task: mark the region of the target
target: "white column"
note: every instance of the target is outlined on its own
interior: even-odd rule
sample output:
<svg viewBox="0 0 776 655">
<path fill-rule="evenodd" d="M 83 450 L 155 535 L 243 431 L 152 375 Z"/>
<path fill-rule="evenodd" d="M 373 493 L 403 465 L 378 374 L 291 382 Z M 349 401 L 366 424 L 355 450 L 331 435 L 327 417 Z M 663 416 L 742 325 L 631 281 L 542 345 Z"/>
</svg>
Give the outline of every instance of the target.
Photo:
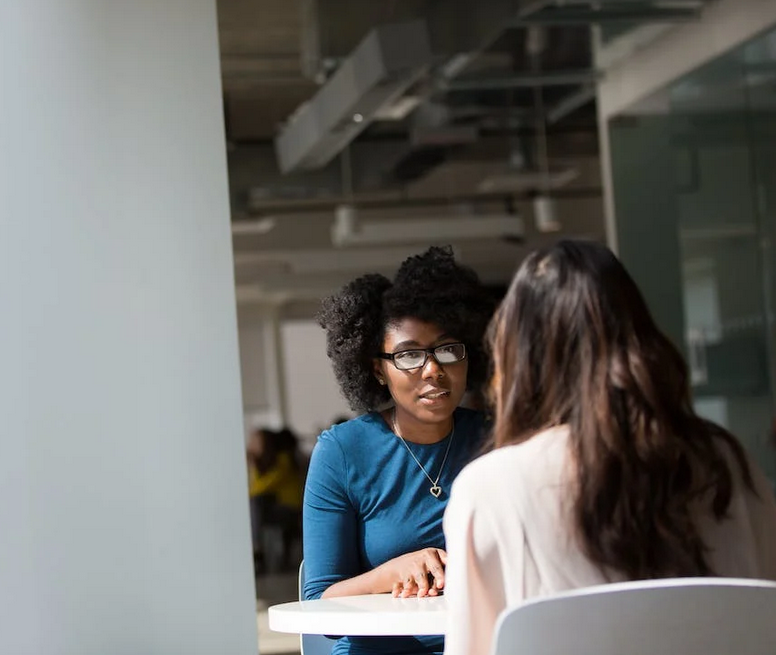
<svg viewBox="0 0 776 655">
<path fill-rule="evenodd" d="M 18 655 L 249 655 L 257 651 L 242 429 L 234 293 L 214 0 L 28 0 L 0 3 L 0 653 Z"/>
</svg>

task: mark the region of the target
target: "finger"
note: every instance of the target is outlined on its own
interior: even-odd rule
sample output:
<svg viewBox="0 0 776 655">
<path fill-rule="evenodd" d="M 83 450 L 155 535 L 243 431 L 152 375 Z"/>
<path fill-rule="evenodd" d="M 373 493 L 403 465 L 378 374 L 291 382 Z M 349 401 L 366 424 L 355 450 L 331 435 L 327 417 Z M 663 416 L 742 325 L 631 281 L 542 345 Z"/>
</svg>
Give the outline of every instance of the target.
<svg viewBox="0 0 776 655">
<path fill-rule="evenodd" d="M 438 572 L 435 573 L 429 572 L 428 577 L 428 595 L 438 595 L 442 587 L 440 585 L 444 586 L 444 581 L 443 572 L 440 580 L 440 573 Z"/>
<path fill-rule="evenodd" d="M 445 550 L 441 549 L 436 549 L 437 554 L 441 562 L 445 567 L 447 563 L 447 554 Z"/>
<path fill-rule="evenodd" d="M 434 586 L 438 589 L 444 589 L 445 583 L 445 568 L 441 562 L 436 562 L 429 566 L 429 570 L 434 577 Z"/>
<path fill-rule="evenodd" d="M 430 574 L 433 576 L 433 588 L 442 589 L 445 583 L 445 570 L 441 561 L 431 561 L 428 566 Z"/>
<path fill-rule="evenodd" d="M 393 584 L 392 591 L 392 596 L 394 597 L 398 597 L 401 593 L 403 589 L 403 586 L 401 582 L 396 582 Z"/>
<path fill-rule="evenodd" d="M 397 583 L 399 586 L 399 595 L 402 597 L 407 597 L 410 591 L 415 585 L 413 577 L 411 575 L 407 575 L 402 581 Z"/>
<path fill-rule="evenodd" d="M 418 589 L 417 595 L 420 597 L 427 595 L 430 586 L 429 577 L 429 571 L 424 562 L 423 561 L 415 575 L 415 578 Z"/>
<path fill-rule="evenodd" d="M 443 589 L 445 585 L 445 572 L 444 568 L 440 567 L 437 569 L 433 570 L 432 574 L 433 576 L 433 587 L 439 590 Z"/>
<path fill-rule="evenodd" d="M 402 598 L 406 598 L 417 595 L 418 591 L 417 585 L 413 583 L 404 585 L 401 595 Z"/>
</svg>

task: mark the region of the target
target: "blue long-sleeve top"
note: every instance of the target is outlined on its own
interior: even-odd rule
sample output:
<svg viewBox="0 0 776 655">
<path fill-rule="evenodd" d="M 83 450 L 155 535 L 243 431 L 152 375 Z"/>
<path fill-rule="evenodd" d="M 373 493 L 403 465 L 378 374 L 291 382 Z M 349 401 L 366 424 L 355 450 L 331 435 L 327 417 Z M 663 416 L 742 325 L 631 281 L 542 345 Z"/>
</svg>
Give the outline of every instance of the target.
<svg viewBox="0 0 776 655">
<path fill-rule="evenodd" d="M 484 428 L 482 414 L 460 407 L 454 414 L 454 431 L 440 442 L 429 445 L 406 443 L 432 478 L 436 478 L 449 443 L 450 451 L 439 480 L 442 491 L 438 499 L 429 492 L 431 484 L 403 444 L 378 413 L 370 413 L 333 427 L 321 434 L 313 451 L 308 472 L 303 506 L 305 576 L 304 599 L 317 599 L 330 585 L 366 572 L 395 557 L 427 547 L 445 548 L 442 521 L 452 482 L 463 466 L 474 458 L 481 446 Z M 440 636 L 413 637 L 342 637 L 332 650 L 334 655 L 411 654 L 442 653 L 444 639 Z"/>
</svg>

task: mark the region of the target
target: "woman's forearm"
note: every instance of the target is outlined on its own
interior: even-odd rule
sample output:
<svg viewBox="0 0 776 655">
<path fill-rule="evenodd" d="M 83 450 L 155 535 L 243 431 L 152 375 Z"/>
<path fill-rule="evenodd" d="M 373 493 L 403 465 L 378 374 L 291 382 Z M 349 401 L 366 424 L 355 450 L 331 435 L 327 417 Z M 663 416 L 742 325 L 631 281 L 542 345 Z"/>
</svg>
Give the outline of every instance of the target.
<svg viewBox="0 0 776 655">
<path fill-rule="evenodd" d="M 387 593 L 392 591 L 393 580 L 389 573 L 381 567 L 377 568 L 365 573 L 346 580 L 339 581 L 326 589 L 321 596 L 323 598 L 331 598 L 356 595 L 360 595 L 382 593 Z"/>
<path fill-rule="evenodd" d="M 445 550 L 432 547 L 428 547 L 420 550 L 404 554 L 383 563 L 369 572 L 332 584 L 321 596 L 325 598 L 392 592 L 395 595 L 416 595 L 420 597 L 428 595 L 437 595 L 444 587 L 444 568 L 447 557 Z"/>
</svg>

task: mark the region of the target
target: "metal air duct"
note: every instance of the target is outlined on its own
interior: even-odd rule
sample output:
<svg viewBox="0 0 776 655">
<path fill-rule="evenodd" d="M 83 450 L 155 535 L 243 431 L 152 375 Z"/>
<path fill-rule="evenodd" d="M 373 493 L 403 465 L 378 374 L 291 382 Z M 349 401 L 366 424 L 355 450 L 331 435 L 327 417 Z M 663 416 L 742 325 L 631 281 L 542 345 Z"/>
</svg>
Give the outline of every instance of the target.
<svg viewBox="0 0 776 655">
<path fill-rule="evenodd" d="M 451 241 L 473 239 L 500 239 L 505 238 L 520 239 L 524 237 L 525 231 L 524 223 L 521 217 L 511 214 L 499 214 L 456 216 L 438 216 L 432 217 L 414 216 L 409 218 L 359 222 L 351 207 L 350 211 L 337 211 L 331 230 L 332 243 L 337 247 L 392 244 L 414 242 Z"/>
<path fill-rule="evenodd" d="M 425 21 L 417 20 L 403 23 L 383 25 L 371 31 L 309 102 L 297 109 L 274 141 L 280 169 L 284 174 L 301 169 L 322 168 L 374 120 L 377 115 L 399 99 L 428 69 L 433 59 Z"/>
</svg>

